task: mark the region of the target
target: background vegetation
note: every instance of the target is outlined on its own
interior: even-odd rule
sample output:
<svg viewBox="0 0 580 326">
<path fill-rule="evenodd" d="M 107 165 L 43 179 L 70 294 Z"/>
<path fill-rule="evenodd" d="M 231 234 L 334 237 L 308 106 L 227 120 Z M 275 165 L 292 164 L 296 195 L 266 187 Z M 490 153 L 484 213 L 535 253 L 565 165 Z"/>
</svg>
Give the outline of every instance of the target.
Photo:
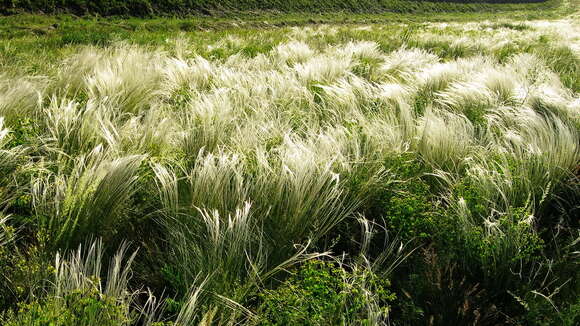
<svg viewBox="0 0 580 326">
<path fill-rule="evenodd" d="M 548 8 L 554 5 L 555 0 L 469 0 L 447 1 L 389 0 L 360 0 L 356 1 L 334 0 L 328 0 L 316 1 L 312 0 L 290 1 L 266 0 L 133 0 L 126 1 L 122 0 L 1 0 L 0 5 L 0 10 L 6 13 L 15 12 L 22 10 L 37 12 L 41 11 L 45 13 L 68 12 L 78 14 L 122 15 L 144 16 L 166 14 L 175 14 L 179 15 L 190 14 L 219 14 L 250 11 L 307 12 L 332 12 L 341 11 L 374 13 L 388 11 L 404 13 L 413 12 L 460 11 L 465 12 L 486 10 L 497 11 L 495 4 L 504 4 L 500 10 L 513 9 L 524 9 L 523 4 L 537 8 Z"/>
</svg>

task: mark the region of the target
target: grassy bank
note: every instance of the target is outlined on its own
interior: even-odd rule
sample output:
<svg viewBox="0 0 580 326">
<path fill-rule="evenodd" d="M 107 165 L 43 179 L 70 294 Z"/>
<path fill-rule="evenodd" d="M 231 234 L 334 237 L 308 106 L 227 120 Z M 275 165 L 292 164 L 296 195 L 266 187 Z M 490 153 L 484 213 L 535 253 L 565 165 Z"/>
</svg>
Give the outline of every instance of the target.
<svg viewBox="0 0 580 326">
<path fill-rule="evenodd" d="M 338 12 L 342 11 L 356 13 L 376 13 L 387 12 L 410 13 L 433 12 L 466 12 L 535 9 L 545 9 L 551 7 L 555 1 L 551 0 L 490 0 L 484 1 L 474 0 L 452 1 L 390 0 L 360 0 L 355 1 L 333 0 L 314 1 L 310 0 L 285 1 L 269 0 L 228 0 L 224 1 L 206 0 L 134 0 L 130 1 L 110 0 L 4 0 L 0 5 L 0 11 L 6 13 L 13 13 L 21 11 L 50 13 L 67 12 L 77 14 L 124 15 L 138 16 L 165 15 L 216 15 L 229 14 L 242 12 L 273 11 L 282 13 L 305 12 L 309 13 Z"/>
</svg>

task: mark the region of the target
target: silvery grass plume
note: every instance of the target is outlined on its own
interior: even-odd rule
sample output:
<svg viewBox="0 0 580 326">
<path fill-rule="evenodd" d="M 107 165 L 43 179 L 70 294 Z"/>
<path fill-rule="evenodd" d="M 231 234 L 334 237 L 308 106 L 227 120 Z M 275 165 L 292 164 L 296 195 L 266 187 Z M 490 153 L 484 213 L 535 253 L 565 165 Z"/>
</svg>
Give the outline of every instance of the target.
<svg viewBox="0 0 580 326">
<path fill-rule="evenodd" d="M 339 56 L 344 56 L 359 60 L 366 61 L 371 61 L 375 60 L 379 61 L 383 59 L 383 54 L 380 49 L 378 43 L 370 41 L 351 41 L 336 47 L 331 48 L 330 51 L 335 52 Z"/>
<path fill-rule="evenodd" d="M 19 169 L 22 169 L 28 162 L 26 155 L 27 150 L 23 145 L 11 146 L 9 149 L 9 143 L 12 139 L 9 129 L 4 127 L 4 118 L 0 116 L 0 199 L 0 212 L 4 209 L 6 205 L 16 198 L 23 189 L 22 185 L 19 185 L 16 179 Z"/>
<path fill-rule="evenodd" d="M 44 110 L 43 123 L 46 132 L 43 136 L 45 143 L 55 150 L 69 156 L 85 155 L 91 152 L 96 146 L 101 146 L 110 152 L 114 152 L 121 156 L 127 154 L 149 154 L 153 156 L 158 156 L 170 152 L 176 137 L 176 124 L 166 106 L 157 103 L 151 104 L 152 108 L 139 114 L 123 114 L 119 108 L 106 103 L 90 99 L 82 103 L 54 95 Z"/>
<path fill-rule="evenodd" d="M 193 59 L 177 58 L 167 58 L 161 70 L 160 89 L 156 92 L 168 100 L 187 100 L 188 93 L 203 90 L 210 87 L 215 74 L 215 68 L 213 63 L 204 58 L 196 55 Z"/>
<path fill-rule="evenodd" d="M 137 171 L 143 160 L 144 156 L 129 156 L 113 159 L 100 147 L 96 147 L 91 153 L 75 158 L 71 163 L 72 167 L 69 171 L 64 164 L 58 172 L 49 172 L 32 181 L 32 203 L 39 228 L 51 236 L 49 246 L 57 248 L 68 248 L 75 246 L 85 238 L 99 231 L 102 235 L 113 234 L 118 226 L 124 223 L 132 194 L 138 190 L 137 177 Z"/>
<path fill-rule="evenodd" d="M 176 155 L 175 151 L 176 145 L 180 140 L 179 131 L 179 125 L 169 106 L 158 104 L 153 104 L 151 109 L 138 116 L 134 116 L 124 121 L 117 127 L 109 128 L 115 131 L 114 136 L 106 139 L 112 139 L 107 142 L 112 150 L 120 155 L 124 154 L 141 155 L 147 155 L 151 157 L 171 157 Z"/>
<path fill-rule="evenodd" d="M 303 41 L 292 40 L 288 42 L 277 45 L 272 51 L 272 55 L 274 59 L 284 64 L 291 66 L 302 63 L 313 57 L 317 53 L 308 44 Z"/>
<path fill-rule="evenodd" d="M 12 125 L 24 119 L 35 119 L 38 115 L 41 104 L 47 84 L 47 80 L 42 77 L 15 77 L 4 74 L 0 74 L 0 117 L 4 118 L 7 124 Z"/>
<path fill-rule="evenodd" d="M 9 228 L 8 226 L 9 216 L 5 216 L 2 214 L 0 214 L 0 248 L 5 245 L 12 241 L 13 237 L 13 233 Z"/>
<path fill-rule="evenodd" d="M 44 111 L 44 116 L 47 133 L 47 141 L 55 148 L 69 155 L 76 155 L 88 153 L 94 149 L 97 145 L 105 142 L 98 125 L 99 117 L 99 108 L 93 101 L 87 102 L 84 106 L 73 100 L 69 100 L 53 96 L 49 104 Z"/>
<path fill-rule="evenodd" d="M 329 85 L 316 85 L 320 102 L 320 109 L 319 119 L 331 125 L 337 125 L 342 124 L 345 120 L 352 119 L 364 114 L 366 110 L 372 110 L 370 106 L 370 99 L 375 98 L 376 89 L 369 83 L 356 76 L 351 75 L 345 78 L 342 78 Z"/>
<path fill-rule="evenodd" d="M 180 116 L 183 137 L 180 145 L 183 151 L 191 155 L 195 155 L 202 149 L 208 152 L 213 152 L 217 150 L 218 146 L 226 144 L 230 140 L 232 131 L 239 122 L 246 118 L 237 110 L 239 110 L 233 103 L 231 92 L 227 89 L 221 88 L 206 94 L 202 94 L 196 99 L 188 103 L 185 111 L 181 117 Z"/>
<path fill-rule="evenodd" d="M 334 47 L 330 47 L 327 51 L 330 55 L 340 57 L 349 58 L 353 61 L 350 69 L 353 73 L 370 81 L 380 81 L 380 74 L 377 73 L 379 67 L 384 61 L 384 56 L 376 42 L 364 41 L 351 41 L 347 43 Z"/>
<path fill-rule="evenodd" d="M 120 46 L 112 49 L 105 55 L 104 60 L 98 61 L 91 72 L 84 78 L 84 83 L 89 99 L 112 106 L 117 107 L 123 112 L 137 112 L 147 106 L 159 84 L 161 77 L 160 68 L 157 62 L 161 60 L 160 54 L 150 52 L 138 47 L 130 46 Z"/>
<path fill-rule="evenodd" d="M 257 285 L 258 277 L 265 275 L 269 270 L 266 264 L 268 250 L 265 246 L 264 235 L 250 213 L 251 204 L 247 203 L 227 216 L 220 215 L 216 209 L 212 211 L 199 209 L 197 216 L 189 215 L 193 221 L 185 221 L 167 220 L 163 222 L 166 226 L 171 246 L 171 255 L 168 260 L 176 263 L 176 272 L 182 278 L 179 286 L 187 288 L 192 286 L 201 287 L 197 282 L 200 277 L 204 278 L 203 292 L 197 295 L 201 301 L 215 303 L 218 295 L 237 300 L 244 298 L 247 293 Z M 200 220 L 195 221 L 196 217 Z"/>
<path fill-rule="evenodd" d="M 436 55 L 420 49 L 403 47 L 389 54 L 384 58 L 384 62 L 379 69 L 379 72 L 382 80 L 390 82 L 400 82 L 405 80 L 422 69 L 423 67 L 437 63 L 439 59 Z"/>
<path fill-rule="evenodd" d="M 419 84 L 418 88 L 428 96 L 433 97 L 435 93 L 445 90 L 451 83 L 456 82 L 466 81 L 469 77 L 471 73 L 479 71 L 484 71 L 490 67 L 491 62 L 486 57 L 480 56 L 475 57 L 461 58 L 453 61 L 431 64 L 424 67 L 416 74 L 409 77 L 413 77 L 413 81 Z"/>
<path fill-rule="evenodd" d="M 350 215 L 360 203 L 356 196 L 349 198 L 342 185 L 340 176 L 333 168 L 340 158 L 328 151 L 324 152 L 325 147 L 313 148 L 311 144 L 287 137 L 284 144 L 276 151 L 257 153 L 257 159 L 256 174 L 251 197 L 254 204 L 260 203 L 261 216 L 267 218 L 265 226 L 266 232 L 274 238 L 285 239 L 280 243 L 290 245 L 293 239 L 303 239 L 309 236 L 319 237 L 325 234 L 337 223 Z M 316 235 L 310 234 L 316 230 Z"/>
<path fill-rule="evenodd" d="M 444 179 L 450 189 L 459 182 L 468 183 L 477 196 L 491 210 L 505 212 L 511 207 L 526 207 L 530 205 L 533 210 L 540 209 L 563 184 L 567 180 L 572 177 L 572 172 L 580 158 L 579 137 L 577 131 L 554 116 L 543 117 L 530 110 L 521 112 L 517 120 L 521 125 L 517 127 L 507 128 L 497 127 L 493 134 L 487 136 L 490 141 L 486 148 L 479 146 L 467 154 L 467 159 L 462 161 L 462 174 L 456 174 L 448 168 L 439 167 L 448 172 L 441 171 L 436 173 Z"/>
<path fill-rule="evenodd" d="M 462 167 L 465 158 L 473 152 L 477 145 L 475 129 L 471 121 L 464 116 L 449 112 L 428 110 L 424 117 L 422 117 L 422 131 L 417 147 L 418 153 L 429 163 L 436 167 L 446 171 L 459 172 Z"/>
<path fill-rule="evenodd" d="M 513 90 L 515 82 L 509 78 L 505 72 L 487 72 L 474 77 L 474 79 L 466 82 L 456 82 L 452 83 L 443 91 L 438 93 L 436 103 L 450 110 L 463 113 L 469 116 L 478 113 L 472 111 L 481 111 L 483 114 L 488 107 L 503 105 L 513 103 Z"/>
<path fill-rule="evenodd" d="M 128 243 L 123 243 L 109 262 L 104 262 L 103 241 L 100 239 L 89 243 L 85 247 L 81 244 L 76 250 L 66 254 L 57 253 L 54 266 L 55 270 L 55 276 L 54 281 L 47 291 L 47 295 L 64 301 L 67 295 L 80 291 L 87 291 L 91 293 L 94 289 L 101 300 L 111 300 L 124 315 L 123 321 L 119 320 L 124 326 L 139 322 L 144 325 L 153 325 L 158 318 L 157 314 L 164 308 L 150 292 L 137 290 L 133 291 L 129 289 L 129 282 L 131 275 L 131 266 L 138 251 L 128 254 Z M 99 310 L 95 312 L 87 312 L 83 320 L 86 320 L 86 325 L 97 325 L 101 319 L 107 319 L 107 316 L 101 316 Z M 145 303 L 140 307 L 137 298 L 145 294 Z M 106 272 L 104 266 L 108 266 Z"/>
<path fill-rule="evenodd" d="M 85 78 L 92 73 L 99 62 L 106 60 L 105 57 L 106 52 L 94 46 L 87 46 L 82 48 L 76 53 L 67 58 L 64 59 L 56 73 L 55 80 L 52 85 L 53 89 L 63 92 L 67 95 L 75 96 L 86 90 L 85 82 Z"/>
<path fill-rule="evenodd" d="M 321 235 L 334 224 L 352 212 L 352 204 L 344 201 L 338 177 L 331 169 L 333 162 L 318 163 L 313 152 L 306 155 L 305 149 L 295 148 L 297 152 L 287 151 L 277 155 L 259 151 L 253 160 L 249 162 L 239 156 L 225 153 L 216 155 L 200 153 L 193 169 L 185 174 L 185 186 L 183 190 L 179 190 L 175 185 L 177 178 L 163 166 L 156 166 L 162 198 L 173 198 L 172 202 L 167 202 L 166 207 L 175 207 L 174 198 L 188 198 L 181 205 L 191 209 L 196 207 L 212 209 L 216 209 L 222 214 L 226 214 L 249 200 L 260 214 L 259 219 L 270 218 L 263 227 L 271 229 L 273 239 L 278 235 L 283 239 L 306 238 L 313 228 L 320 229 Z M 186 191 L 188 196 L 182 197 L 171 193 L 167 190 L 175 191 Z"/>
<path fill-rule="evenodd" d="M 318 83 L 322 82 L 326 83 L 330 83 L 346 75 L 353 64 L 352 58 L 346 56 L 336 57 L 320 54 L 322 55 L 314 56 L 303 63 L 297 64 L 293 67 L 300 79 L 305 83 Z"/>
</svg>

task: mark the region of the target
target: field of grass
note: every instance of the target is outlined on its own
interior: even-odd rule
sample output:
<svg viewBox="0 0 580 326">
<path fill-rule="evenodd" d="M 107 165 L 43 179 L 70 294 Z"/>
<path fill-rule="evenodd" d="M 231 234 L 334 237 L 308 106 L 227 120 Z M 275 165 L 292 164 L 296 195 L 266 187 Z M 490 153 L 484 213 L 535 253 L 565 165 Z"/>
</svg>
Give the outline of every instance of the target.
<svg viewBox="0 0 580 326">
<path fill-rule="evenodd" d="M 36 325 L 90 326 L 147 325 L 574 325 L 580 324 L 580 16 L 575 2 L 563 1 L 538 11 L 535 3 L 516 11 L 427 14 L 267 14 L 187 18 L 109 18 L 27 14 L 0 17 L 0 325 Z"/>
<path fill-rule="evenodd" d="M 86 14 L 97 14 L 105 16 L 116 16 L 121 15 L 128 16 L 151 17 L 157 15 L 171 15 L 186 16 L 191 14 L 212 16 L 221 15 L 237 15 L 244 12 L 303 13 L 326 13 L 330 12 L 373 13 L 395 12 L 400 13 L 467 12 L 529 10 L 534 10 L 552 8 L 562 0 L 407 0 L 294 0 L 288 1 L 270 0 L 125 0 L 1 0 L 0 5 L 0 14 L 11 14 L 25 12 L 60 13 L 66 12 L 79 15 Z"/>
</svg>

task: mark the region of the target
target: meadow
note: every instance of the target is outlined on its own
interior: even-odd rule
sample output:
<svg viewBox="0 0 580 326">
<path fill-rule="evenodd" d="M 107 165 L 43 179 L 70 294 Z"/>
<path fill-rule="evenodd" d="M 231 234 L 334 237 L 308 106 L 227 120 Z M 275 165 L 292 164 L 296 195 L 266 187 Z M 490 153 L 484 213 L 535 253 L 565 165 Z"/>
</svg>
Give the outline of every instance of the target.
<svg viewBox="0 0 580 326">
<path fill-rule="evenodd" d="M 243 18 L 81 18 L 66 14 L 49 16 L 25 14 L 0 18 L 0 325 L 111 325 L 578 325 L 580 318 L 580 13 L 574 2 L 563 1 L 556 9 L 469 14 L 413 15 L 380 14 L 266 15 Z"/>
</svg>

